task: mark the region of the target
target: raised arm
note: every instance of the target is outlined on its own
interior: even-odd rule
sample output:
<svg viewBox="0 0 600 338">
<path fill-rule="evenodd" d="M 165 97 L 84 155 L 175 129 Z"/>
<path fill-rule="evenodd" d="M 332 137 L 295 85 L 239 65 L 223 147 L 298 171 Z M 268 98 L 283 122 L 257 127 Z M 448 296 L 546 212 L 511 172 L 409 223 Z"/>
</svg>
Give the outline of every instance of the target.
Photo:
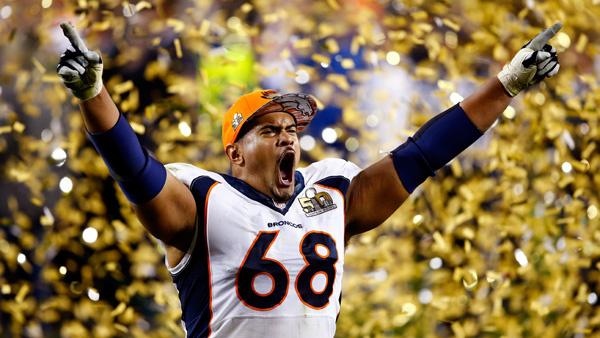
<svg viewBox="0 0 600 338">
<path fill-rule="evenodd" d="M 489 80 L 478 90 L 460 103 L 434 117 L 418 130 L 418 132 L 384 158 L 360 172 L 351 182 L 348 192 L 346 210 L 346 229 L 347 237 L 367 231 L 376 227 L 386 220 L 408 197 L 415 188 L 478 139 L 494 122 L 510 103 L 512 97 L 524 89 L 558 72 L 559 66 L 555 50 L 545 43 L 561 28 L 561 24 L 555 24 L 537 36 L 522 48 L 497 76 Z"/>
<path fill-rule="evenodd" d="M 57 70 L 64 83 L 80 101 L 81 113 L 90 139 L 108 167 L 111 175 L 116 180 L 127 197 L 131 201 L 140 220 L 149 232 L 164 243 L 167 248 L 167 257 L 171 266 L 179 262 L 189 247 L 193 236 L 196 208 L 193 196 L 186 186 L 167 172 L 162 164 L 148 154 L 141 144 L 125 118 L 118 110 L 102 83 L 102 60 L 99 54 L 89 50 L 72 25 L 67 23 L 61 23 L 61 29 L 72 45 L 61 57 Z"/>
</svg>

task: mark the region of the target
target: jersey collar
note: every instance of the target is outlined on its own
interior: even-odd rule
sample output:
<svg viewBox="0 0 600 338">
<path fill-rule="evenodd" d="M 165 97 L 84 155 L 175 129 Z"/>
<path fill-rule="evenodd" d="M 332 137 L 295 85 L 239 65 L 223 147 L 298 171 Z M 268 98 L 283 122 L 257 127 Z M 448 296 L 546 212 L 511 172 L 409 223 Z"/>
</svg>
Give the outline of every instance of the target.
<svg viewBox="0 0 600 338">
<path fill-rule="evenodd" d="M 302 175 L 299 171 L 295 171 L 295 186 L 293 194 L 287 202 L 284 208 L 280 208 L 274 204 L 273 200 L 268 196 L 256 190 L 244 181 L 235 177 L 223 173 L 222 176 L 228 184 L 245 196 L 270 208 L 284 215 L 287 213 L 297 196 L 304 188 L 304 179 Z"/>
</svg>

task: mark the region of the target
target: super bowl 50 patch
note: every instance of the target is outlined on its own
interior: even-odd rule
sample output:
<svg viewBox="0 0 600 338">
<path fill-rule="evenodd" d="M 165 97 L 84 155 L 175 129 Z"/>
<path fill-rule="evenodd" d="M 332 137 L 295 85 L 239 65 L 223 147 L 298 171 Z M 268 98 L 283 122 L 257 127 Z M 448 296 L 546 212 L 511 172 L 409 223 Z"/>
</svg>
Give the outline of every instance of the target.
<svg viewBox="0 0 600 338">
<path fill-rule="evenodd" d="M 326 191 L 317 192 L 315 188 L 308 188 L 305 193 L 305 197 L 299 197 L 298 199 L 307 217 L 315 216 L 332 210 L 337 208 L 337 205 L 333 201 L 332 197 Z"/>
</svg>

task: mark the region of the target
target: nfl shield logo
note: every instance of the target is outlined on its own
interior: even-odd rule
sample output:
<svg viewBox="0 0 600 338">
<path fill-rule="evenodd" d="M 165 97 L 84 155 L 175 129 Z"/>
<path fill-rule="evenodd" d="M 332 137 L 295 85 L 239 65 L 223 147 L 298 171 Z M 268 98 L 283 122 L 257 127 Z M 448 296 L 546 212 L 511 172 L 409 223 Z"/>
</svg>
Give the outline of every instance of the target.
<svg viewBox="0 0 600 338">
<path fill-rule="evenodd" d="M 240 113 L 236 113 L 233 117 L 232 123 L 232 127 L 234 130 L 234 132 L 241 123 L 243 119 L 243 117 Z"/>
</svg>

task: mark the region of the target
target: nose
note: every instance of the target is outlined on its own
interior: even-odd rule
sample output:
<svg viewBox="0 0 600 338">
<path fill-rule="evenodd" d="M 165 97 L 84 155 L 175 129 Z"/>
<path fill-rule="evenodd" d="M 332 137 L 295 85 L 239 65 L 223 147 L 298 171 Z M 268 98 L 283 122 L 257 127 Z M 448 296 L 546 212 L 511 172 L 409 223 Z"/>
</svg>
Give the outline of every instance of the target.
<svg viewBox="0 0 600 338">
<path fill-rule="evenodd" d="M 279 134 L 278 145 L 279 146 L 286 146 L 293 145 L 295 140 L 295 136 L 288 132 L 284 130 Z"/>
</svg>

